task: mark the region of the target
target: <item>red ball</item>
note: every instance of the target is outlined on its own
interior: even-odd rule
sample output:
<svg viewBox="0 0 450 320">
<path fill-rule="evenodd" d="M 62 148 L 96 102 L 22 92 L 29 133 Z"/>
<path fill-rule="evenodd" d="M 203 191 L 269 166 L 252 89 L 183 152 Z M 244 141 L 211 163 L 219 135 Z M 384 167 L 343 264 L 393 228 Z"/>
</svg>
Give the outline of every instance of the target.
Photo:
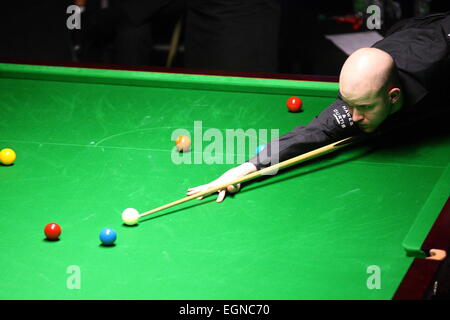
<svg viewBox="0 0 450 320">
<path fill-rule="evenodd" d="M 290 97 L 287 101 L 287 106 L 290 112 L 298 112 L 301 110 L 302 104 L 302 100 L 298 97 Z"/>
<path fill-rule="evenodd" d="M 44 232 L 48 240 L 57 240 L 59 237 L 62 231 L 60 226 L 56 223 L 50 223 L 45 226 Z"/>
</svg>

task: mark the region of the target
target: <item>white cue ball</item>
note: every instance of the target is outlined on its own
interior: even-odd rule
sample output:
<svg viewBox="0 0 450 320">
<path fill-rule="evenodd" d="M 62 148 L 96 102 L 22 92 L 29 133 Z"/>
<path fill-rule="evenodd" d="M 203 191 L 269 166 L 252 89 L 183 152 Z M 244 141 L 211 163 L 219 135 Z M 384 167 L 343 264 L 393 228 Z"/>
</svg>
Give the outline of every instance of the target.
<svg viewBox="0 0 450 320">
<path fill-rule="evenodd" d="M 138 211 L 136 209 L 132 208 L 126 208 L 122 213 L 122 218 L 123 222 L 127 225 L 136 225 L 140 217 L 140 215 Z"/>
</svg>

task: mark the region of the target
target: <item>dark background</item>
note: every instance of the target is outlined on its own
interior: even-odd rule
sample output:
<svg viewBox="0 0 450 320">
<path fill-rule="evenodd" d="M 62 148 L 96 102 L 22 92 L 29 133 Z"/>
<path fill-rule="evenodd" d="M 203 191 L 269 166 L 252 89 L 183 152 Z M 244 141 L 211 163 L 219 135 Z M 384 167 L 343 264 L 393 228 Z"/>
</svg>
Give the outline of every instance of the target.
<svg viewBox="0 0 450 320">
<path fill-rule="evenodd" d="M 300 0 L 282 0 L 282 15 L 280 29 L 279 54 L 279 72 L 289 74 L 338 75 L 341 67 L 347 56 L 330 42 L 323 37 L 327 34 L 346 33 L 355 32 L 350 23 L 338 23 L 331 17 L 349 15 L 354 14 L 354 0 L 341 0 L 337 1 L 323 0 L 308 1 Z M 25 59 L 47 61 L 69 62 L 74 61 L 70 48 L 69 33 L 66 27 L 67 7 L 74 2 L 70 0 L 56 0 L 28 1 L 18 0 L 2 4 L 0 12 L 0 60 L 11 59 Z M 178 15 L 175 14 L 154 18 L 152 31 L 154 40 L 151 66 L 165 66 L 167 57 L 167 50 Z M 418 15 L 414 9 L 415 0 L 397 0 L 401 7 L 402 19 Z M 429 7 L 430 13 L 450 11 L 450 0 L 431 0 Z M 183 36 L 172 67 L 183 68 Z M 97 10 L 99 6 L 99 0 L 88 0 L 89 10 Z M 382 34 L 398 19 L 387 19 L 380 33 Z M 104 61 L 92 61 L 98 63 L 109 63 L 106 58 Z M 362 29 L 355 31 L 367 31 Z"/>
</svg>

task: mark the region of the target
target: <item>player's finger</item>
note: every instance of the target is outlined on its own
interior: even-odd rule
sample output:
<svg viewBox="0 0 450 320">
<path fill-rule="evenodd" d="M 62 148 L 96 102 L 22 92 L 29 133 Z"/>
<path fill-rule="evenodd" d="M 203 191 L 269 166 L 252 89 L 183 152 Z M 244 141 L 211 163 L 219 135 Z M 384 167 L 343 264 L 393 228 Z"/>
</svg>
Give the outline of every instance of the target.
<svg viewBox="0 0 450 320">
<path fill-rule="evenodd" d="M 193 188 L 188 189 L 187 195 L 192 195 L 196 193 L 198 193 L 207 189 L 207 185 L 204 185 L 200 186 Z"/>
<path fill-rule="evenodd" d="M 194 194 L 198 192 L 196 191 L 193 190 L 189 191 L 185 194 L 189 196 Z"/>
<path fill-rule="evenodd" d="M 226 194 L 226 190 L 219 190 L 219 194 L 216 201 L 218 203 L 222 202 L 224 199 Z"/>
<path fill-rule="evenodd" d="M 240 189 L 240 184 L 235 184 L 237 185 L 231 185 L 227 187 L 228 192 L 233 193 L 237 193 Z"/>
<path fill-rule="evenodd" d="M 194 194 L 201 192 L 199 191 L 191 191 L 186 194 L 186 195 L 190 196 L 192 195 L 196 195 Z M 201 196 L 196 198 L 199 200 L 201 200 L 205 197 Z"/>
<path fill-rule="evenodd" d="M 188 191 L 189 192 L 192 194 L 200 191 L 204 188 L 204 185 L 200 186 L 194 187 L 193 188 L 189 188 Z"/>
</svg>

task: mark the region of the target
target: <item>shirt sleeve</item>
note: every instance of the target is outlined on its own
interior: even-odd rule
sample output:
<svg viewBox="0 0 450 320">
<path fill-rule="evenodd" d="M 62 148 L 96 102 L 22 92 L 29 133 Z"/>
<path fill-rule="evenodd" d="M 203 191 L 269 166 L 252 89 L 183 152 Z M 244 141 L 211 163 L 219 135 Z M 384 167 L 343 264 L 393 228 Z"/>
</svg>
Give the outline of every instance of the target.
<svg viewBox="0 0 450 320">
<path fill-rule="evenodd" d="M 257 155 L 248 161 L 256 166 L 258 170 L 262 169 L 326 145 L 353 135 L 363 133 L 355 123 L 354 125 L 348 106 L 339 97 L 337 100 L 329 106 L 318 116 L 305 126 L 299 126 L 281 137 L 274 139 Z"/>
</svg>

